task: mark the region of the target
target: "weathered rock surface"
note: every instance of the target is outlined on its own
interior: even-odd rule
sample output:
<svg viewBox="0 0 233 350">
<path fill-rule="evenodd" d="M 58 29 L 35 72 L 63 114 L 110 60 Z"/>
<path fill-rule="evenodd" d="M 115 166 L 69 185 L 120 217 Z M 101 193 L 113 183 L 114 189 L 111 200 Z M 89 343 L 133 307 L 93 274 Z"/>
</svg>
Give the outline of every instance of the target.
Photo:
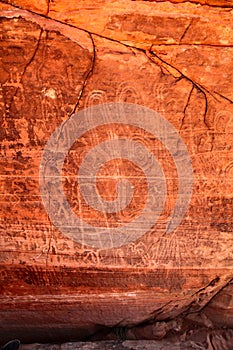
<svg viewBox="0 0 233 350">
<path fill-rule="evenodd" d="M 192 340 L 188 341 L 178 341 L 173 339 L 172 341 L 167 340 L 155 341 L 147 341 L 143 340 L 135 341 L 109 341 L 78 343 L 66 343 L 59 345 L 42 344 L 38 344 L 22 345 L 20 349 L 25 350 L 71 350 L 75 349 L 90 350 L 111 350 L 115 349 L 120 350 L 165 350 L 169 349 L 180 350 L 184 350 L 197 349 L 202 350 L 206 349 L 213 350 L 228 350 L 232 349 L 232 343 L 233 335 L 231 330 L 227 332 L 219 332 L 207 337 L 206 341 L 196 341 Z"/>
<path fill-rule="evenodd" d="M 84 339 L 110 328 L 141 326 L 127 330 L 127 339 L 161 339 L 171 331 L 169 323 L 179 318 L 208 328 L 221 327 L 232 327 L 232 277 L 233 236 L 232 213 L 233 174 L 232 146 L 233 106 L 232 82 L 233 84 L 233 48 L 232 1 L 205 1 L 209 6 L 187 3 L 139 1 L 99 1 L 94 4 L 90 1 L 15 1 L 1 2 L 0 116 L 1 120 L 0 139 L 1 158 L 0 163 L 1 200 L 0 243 L 1 338 L 3 342 L 13 335 L 27 341 L 64 341 Z M 92 248 L 75 241 L 60 232 L 50 220 L 41 199 L 39 171 L 44 148 L 52 132 L 73 114 L 87 107 L 106 102 L 128 102 L 146 106 L 156 111 L 172 124 L 184 141 L 192 160 L 194 175 L 193 195 L 183 221 L 171 235 L 163 234 L 177 195 L 178 178 L 174 163 L 163 145 L 154 136 L 135 127 L 104 126 L 84 135 L 68 154 L 63 169 L 64 191 L 74 212 L 93 226 L 113 226 L 121 222 L 129 222 L 143 207 L 146 196 L 146 184 L 139 170 L 125 161 L 113 163 L 101 168 L 99 190 L 107 199 L 114 199 L 116 195 L 114 178 L 120 173 L 132 178 L 136 187 L 134 200 L 126 211 L 117 214 L 101 213 L 86 205 L 81 197 L 76 177 L 78 166 L 84 153 L 101 141 L 126 136 L 139 141 L 156 155 L 166 175 L 168 193 L 163 213 L 153 227 L 135 242 L 111 249 Z"/>
</svg>

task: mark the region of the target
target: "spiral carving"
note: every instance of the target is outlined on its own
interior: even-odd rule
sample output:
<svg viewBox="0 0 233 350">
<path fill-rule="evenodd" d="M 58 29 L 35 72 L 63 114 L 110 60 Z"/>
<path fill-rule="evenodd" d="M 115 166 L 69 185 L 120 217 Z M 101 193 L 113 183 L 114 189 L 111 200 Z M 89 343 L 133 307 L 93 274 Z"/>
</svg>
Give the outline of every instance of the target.
<svg viewBox="0 0 233 350">
<path fill-rule="evenodd" d="M 41 194 L 44 206 L 51 220 L 60 231 L 74 240 L 84 245 L 103 249 L 117 247 L 135 241 L 151 229 L 156 223 L 162 213 L 167 200 L 167 192 L 170 185 L 165 171 L 156 156 L 156 145 L 163 147 L 168 164 L 173 163 L 177 177 L 177 191 L 174 205 L 165 231 L 168 234 L 174 231 L 180 223 L 188 207 L 192 194 L 193 176 L 191 160 L 186 147 L 180 136 L 170 123 L 153 110 L 136 104 L 122 103 L 105 103 L 87 108 L 74 115 L 55 130 L 48 141 L 42 157 L 40 169 L 40 184 Z M 130 129 L 141 131 L 145 142 L 135 136 L 130 138 L 128 133 Z M 72 190 L 67 185 L 67 171 L 70 176 L 70 186 Z M 154 140 L 155 147 L 148 147 L 150 140 Z M 93 221 L 90 213 L 94 213 L 97 220 Z M 137 188 L 137 181 L 144 185 Z M 127 169 L 123 173 L 120 168 Z M 130 169 L 133 169 L 133 177 Z"/>
</svg>

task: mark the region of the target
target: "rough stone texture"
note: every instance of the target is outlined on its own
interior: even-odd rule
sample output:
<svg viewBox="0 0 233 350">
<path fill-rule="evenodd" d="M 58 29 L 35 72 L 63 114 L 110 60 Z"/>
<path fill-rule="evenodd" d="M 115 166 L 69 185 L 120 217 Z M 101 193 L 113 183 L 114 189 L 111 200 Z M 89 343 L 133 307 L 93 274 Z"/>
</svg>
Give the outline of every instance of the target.
<svg viewBox="0 0 233 350">
<path fill-rule="evenodd" d="M 1 190 L 0 252 L 1 274 L 0 334 L 3 342 L 13 335 L 27 341 L 37 341 L 83 339 L 112 327 L 116 328 L 143 324 L 140 329 L 134 328 L 127 332 L 128 339 L 149 338 L 163 338 L 171 329 L 167 322 L 178 318 L 207 328 L 232 326 L 232 256 L 233 251 L 232 220 L 233 166 L 232 155 L 233 98 L 232 91 L 233 44 L 232 1 L 206 1 L 210 6 L 186 3 L 138 1 L 99 1 L 94 4 L 90 1 L 14 1 L 0 4 L 1 14 L 0 116 L 1 120 L 0 138 L 1 146 L 0 174 Z M 75 212 L 93 224 L 113 225 L 118 216 L 102 216 L 89 208 L 80 210 L 80 205 L 76 206 L 77 186 L 73 180 L 77 167 L 75 155 L 79 146 L 84 150 L 107 137 L 111 138 L 125 134 L 159 150 L 156 154 L 166 174 L 171 175 L 172 181 L 168 181 L 168 198 L 162 215 L 154 227 L 136 242 L 114 249 L 97 249 L 84 246 L 63 235 L 50 221 L 41 200 L 39 188 L 39 166 L 43 150 L 53 130 L 70 117 L 73 112 L 98 103 L 122 101 L 136 103 L 155 109 L 174 126 L 186 144 L 192 159 L 195 177 L 192 200 L 183 221 L 171 236 L 164 235 L 164 228 L 176 196 L 177 176 L 165 150 L 157 144 L 156 140 L 136 129 L 99 128 L 94 134 L 85 135 L 70 153 L 64 168 L 64 188 Z M 139 185 L 134 207 L 122 217 L 127 221 L 143 204 L 144 182 Z M 104 192 L 104 187 L 114 198 L 113 183 L 105 182 L 98 188 Z M 128 163 L 118 165 L 127 173 Z M 102 176 L 109 173 L 104 168 Z M 134 168 L 134 177 L 139 175 Z"/>
<path fill-rule="evenodd" d="M 179 350 L 186 350 L 197 349 L 202 350 L 206 349 L 211 350 L 228 350 L 232 349 L 232 344 L 233 334 L 231 330 L 227 332 L 216 332 L 208 336 L 205 341 L 198 341 L 192 340 L 184 341 L 179 341 L 175 339 L 172 340 L 150 341 L 141 340 L 137 341 L 108 341 L 92 342 L 66 343 L 59 345 L 42 344 L 38 344 L 22 345 L 20 349 L 23 350 L 71 350 L 75 349 L 90 350 L 111 350 L 115 349 L 120 350 L 166 350 L 170 349 Z"/>
</svg>

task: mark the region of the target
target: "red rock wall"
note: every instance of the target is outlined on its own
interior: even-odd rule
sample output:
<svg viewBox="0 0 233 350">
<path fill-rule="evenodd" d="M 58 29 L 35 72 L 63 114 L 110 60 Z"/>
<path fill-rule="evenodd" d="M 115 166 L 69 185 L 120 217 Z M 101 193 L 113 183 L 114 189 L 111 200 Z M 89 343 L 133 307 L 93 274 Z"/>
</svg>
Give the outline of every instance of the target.
<svg viewBox="0 0 233 350">
<path fill-rule="evenodd" d="M 233 45 L 232 7 L 231 1 L 207 1 L 206 7 L 199 4 L 126 0 L 121 2 L 73 2 L 53 1 L 49 2 L 15 1 L 1 4 L 1 64 L 0 69 L 1 91 L 1 127 L 0 131 L 1 149 L 1 225 L 0 248 L 2 303 L 0 309 L 4 336 L 10 332 L 22 337 L 26 328 L 37 334 L 40 339 L 53 338 L 54 332 L 80 337 L 96 332 L 97 326 L 130 325 L 153 319 L 162 320 L 202 309 L 232 278 L 232 188 L 233 180 L 232 151 L 233 97 L 232 93 Z M 119 222 L 128 223 L 143 207 L 146 196 L 146 181 L 139 169 L 126 161 L 113 162 L 101 170 L 99 191 L 105 199 L 114 199 L 117 175 L 130 178 L 135 186 L 134 200 L 126 211 L 116 215 L 98 212 L 85 205 L 80 196 L 75 178 L 80 156 L 100 141 L 123 137 L 138 140 L 154 152 L 165 172 L 168 193 L 162 214 L 152 228 L 135 241 L 109 249 L 84 245 L 63 234 L 51 221 L 41 199 L 40 186 L 40 165 L 44 150 L 52 132 L 72 115 L 90 106 L 107 102 L 128 102 L 148 107 L 157 112 L 174 127 L 184 142 L 192 161 L 194 179 L 192 197 L 182 221 L 172 234 L 163 233 L 177 198 L 178 175 L 167 151 L 154 136 L 135 127 L 103 126 L 82 137 L 67 157 L 63 171 L 65 192 L 75 213 L 93 226 L 116 227 Z M 209 307 L 209 317 L 221 324 L 221 317 L 217 319 Z M 233 313 L 231 305 L 227 312 Z"/>
</svg>

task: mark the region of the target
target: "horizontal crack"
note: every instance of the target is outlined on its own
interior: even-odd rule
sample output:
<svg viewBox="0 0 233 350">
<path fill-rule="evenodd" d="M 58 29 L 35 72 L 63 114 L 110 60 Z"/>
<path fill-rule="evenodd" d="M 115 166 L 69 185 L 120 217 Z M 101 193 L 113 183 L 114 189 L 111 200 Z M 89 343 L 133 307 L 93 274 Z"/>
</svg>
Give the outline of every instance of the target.
<svg viewBox="0 0 233 350">
<path fill-rule="evenodd" d="M 163 43 L 153 44 L 153 46 L 161 47 L 162 46 L 170 46 L 170 47 L 174 46 L 178 46 L 182 47 L 187 46 L 191 46 L 210 47 L 214 47 L 222 49 L 223 48 L 233 48 L 233 44 L 220 44 L 202 43 L 198 43 L 194 42 L 192 43 L 182 42 L 178 42 L 176 43 Z"/>
<path fill-rule="evenodd" d="M 233 103 L 230 99 L 223 95 L 214 91 L 212 94 L 207 88 L 194 81 L 186 75 L 185 75 L 176 67 L 167 62 L 160 57 L 152 50 L 153 46 L 158 46 L 152 44 L 149 53 L 155 57 L 164 64 L 174 70 L 180 74 L 180 78 L 184 78 L 191 82 L 195 86 L 197 90 L 203 93 L 206 103 L 206 105 L 203 120 L 206 126 L 209 127 L 206 121 L 206 116 L 208 108 L 208 102 L 206 94 L 207 93 L 212 96 L 215 100 L 219 101 L 213 93 L 226 100 L 231 103 Z M 99 37 L 124 46 L 130 49 L 134 49 L 144 53 L 152 62 L 153 60 L 148 55 L 148 50 L 139 47 L 124 43 L 124 42 L 89 31 L 83 28 L 78 27 L 68 23 L 65 23 L 68 26 L 77 29 L 86 33 L 90 36 L 93 44 L 93 39 L 92 35 Z M 44 18 L 49 19 L 64 26 L 64 22 L 52 18 L 42 14 L 38 14 L 30 9 L 25 11 Z M 193 45 L 198 45 L 215 46 L 224 47 L 220 45 L 202 44 L 190 44 Z M 15 5 L 10 5 L 15 8 L 23 9 L 22 7 Z M 92 73 L 92 68 L 86 79 L 87 80 Z M 82 96 L 82 90 L 81 95 L 77 104 L 76 109 Z M 182 43 L 183 46 L 188 44 Z M 162 44 L 158 44 L 159 46 L 164 45 Z M 227 46 L 226 47 L 232 47 L 231 45 Z M 158 61 L 153 63 L 158 64 Z M 190 27 L 191 23 L 187 26 Z M 187 33 L 188 28 L 186 28 Z M 5 2 L 1 0 L 1 2 Z M 175 44 L 179 45 L 179 43 Z M 167 67 L 162 67 L 165 68 Z"/>
<path fill-rule="evenodd" d="M 95 35 L 101 38 L 109 40 L 113 42 L 119 43 L 124 46 L 133 48 L 138 49 L 142 49 L 139 47 L 131 45 L 110 37 L 107 37 L 98 33 L 90 31 L 84 28 L 79 27 L 69 23 L 54 18 L 49 16 L 50 10 L 49 5 L 51 0 L 48 0 L 48 8 L 46 14 L 44 14 L 38 13 L 30 9 L 27 9 L 21 6 L 13 4 L 9 4 L 7 1 L 1 0 L 0 0 L 0 4 L 1 2 L 7 4 L 8 4 L 16 9 L 19 9 L 23 11 L 32 13 L 33 14 L 53 21 L 79 30 L 85 32 L 89 34 Z M 181 38 L 179 42 L 171 43 L 163 42 L 165 43 L 153 43 L 154 46 L 171 46 L 175 45 L 180 46 L 184 45 L 189 46 L 194 46 L 192 45 L 198 46 L 217 47 L 222 48 L 227 47 L 225 48 L 231 47 L 229 48 L 233 47 L 233 44 L 222 44 L 200 43 L 201 42 L 186 43 L 184 42 L 180 43 L 182 37 Z M 185 30 L 186 33 L 192 23 L 191 23 L 194 18 L 193 18 L 188 26 Z M 151 1 L 149 0 L 141 0 L 142 1 Z M 185 37 L 184 36 L 185 32 L 182 36 Z M 135 1 L 139 1 L 139 0 L 135 0 Z M 233 5 L 232 8 L 233 10 Z"/>
<path fill-rule="evenodd" d="M 154 3 L 161 2 L 169 2 L 175 4 L 188 3 L 192 3 L 197 4 L 203 6 L 207 6 L 216 8 L 232 9 L 233 7 L 233 2 L 230 0 L 223 0 L 221 1 L 221 5 L 219 4 L 220 2 L 219 0 L 130 0 L 133 1 L 152 2 Z"/>
</svg>

